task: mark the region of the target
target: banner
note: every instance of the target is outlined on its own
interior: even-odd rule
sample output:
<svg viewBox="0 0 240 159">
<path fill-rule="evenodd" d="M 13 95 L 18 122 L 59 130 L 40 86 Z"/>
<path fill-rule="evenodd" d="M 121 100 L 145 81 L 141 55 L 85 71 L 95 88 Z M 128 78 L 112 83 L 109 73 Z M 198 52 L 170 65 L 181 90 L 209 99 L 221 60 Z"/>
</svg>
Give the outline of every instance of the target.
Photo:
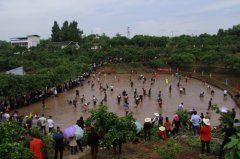
<svg viewBox="0 0 240 159">
<path fill-rule="evenodd" d="M 226 78 L 225 84 L 228 85 L 228 80 Z"/>
</svg>

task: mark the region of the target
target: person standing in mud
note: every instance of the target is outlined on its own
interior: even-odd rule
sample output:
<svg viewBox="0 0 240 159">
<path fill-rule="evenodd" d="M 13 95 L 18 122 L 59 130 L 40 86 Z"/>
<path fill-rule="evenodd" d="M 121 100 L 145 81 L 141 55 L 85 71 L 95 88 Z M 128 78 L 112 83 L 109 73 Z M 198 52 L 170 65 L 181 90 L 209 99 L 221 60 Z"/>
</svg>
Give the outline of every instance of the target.
<svg viewBox="0 0 240 159">
<path fill-rule="evenodd" d="M 138 108 L 140 97 L 139 99 L 138 94 L 135 99 L 136 108 L 137 106 Z"/>
<path fill-rule="evenodd" d="M 92 80 L 91 85 L 92 90 L 94 87 L 94 82 Z"/>
<path fill-rule="evenodd" d="M 106 89 L 110 88 L 109 87 L 107 83 L 106 85 Z"/>
<path fill-rule="evenodd" d="M 148 92 L 149 97 L 151 97 L 151 87 Z"/>
<path fill-rule="evenodd" d="M 161 109 L 162 107 L 162 98 L 159 98 L 158 100 L 158 104 Z"/>
<path fill-rule="evenodd" d="M 162 98 L 161 97 L 161 91 L 159 91 L 158 95 L 158 99 Z"/>
<path fill-rule="evenodd" d="M 135 87 L 134 94 L 134 98 L 136 98 L 137 94 L 137 89 Z"/>
<path fill-rule="evenodd" d="M 107 94 L 105 90 L 104 94 L 104 98 L 103 101 L 107 102 Z"/>
<path fill-rule="evenodd" d="M 124 106 L 124 110 L 126 114 L 126 117 L 128 115 L 129 111 L 129 103 L 127 102 L 125 102 L 123 106 Z"/>
<path fill-rule="evenodd" d="M 128 95 L 126 93 L 124 97 L 124 102 L 128 102 Z"/>
<path fill-rule="evenodd" d="M 143 91 L 143 95 L 146 96 L 146 91 L 143 87 L 142 89 Z"/>
<path fill-rule="evenodd" d="M 122 93 L 123 97 L 124 96 L 126 95 L 126 91 L 124 90 Z"/>
<path fill-rule="evenodd" d="M 211 97 L 208 103 L 208 109 L 209 111 L 212 106 L 212 99 Z"/>
<path fill-rule="evenodd" d="M 76 97 L 79 97 L 79 90 L 76 90 Z"/>
<path fill-rule="evenodd" d="M 143 95 L 141 93 L 139 96 L 141 103 L 143 100 Z"/>
<path fill-rule="evenodd" d="M 117 97 L 118 104 L 120 104 L 121 99 L 121 95 L 119 94 Z"/>
<path fill-rule="evenodd" d="M 85 100 L 84 94 L 83 94 L 80 99 L 81 103 L 82 105 Z"/>
<path fill-rule="evenodd" d="M 92 100 L 95 107 L 97 102 L 98 101 L 96 97 L 94 95 Z"/>
<path fill-rule="evenodd" d="M 130 85 L 132 89 L 134 84 L 135 83 L 132 83 L 134 82 L 130 80 Z"/>
<path fill-rule="evenodd" d="M 111 85 L 110 87 L 110 91 L 113 92 L 114 88 L 115 87 Z"/>
<path fill-rule="evenodd" d="M 77 98 L 76 96 L 73 100 L 73 105 L 75 109 L 77 106 Z"/>
<path fill-rule="evenodd" d="M 143 84 L 147 83 L 146 82 L 146 77 L 143 77 Z"/>
</svg>

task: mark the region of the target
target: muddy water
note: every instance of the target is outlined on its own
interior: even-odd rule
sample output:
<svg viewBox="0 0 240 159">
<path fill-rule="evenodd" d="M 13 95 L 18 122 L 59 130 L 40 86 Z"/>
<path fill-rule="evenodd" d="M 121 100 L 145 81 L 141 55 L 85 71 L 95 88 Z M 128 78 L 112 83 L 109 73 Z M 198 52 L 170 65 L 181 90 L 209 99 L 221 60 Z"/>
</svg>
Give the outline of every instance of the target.
<svg viewBox="0 0 240 159">
<path fill-rule="evenodd" d="M 187 84 L 184 79 L 180 82 L 186 89 L 186 95 L 181 95 L 177 86 L 178 80 L 171 75 L 162 74 L 158 75 L 154 85 L 150 86 L 150 79 L 153 75 L 149 74 L 143 74 L 147 79 L 146 83 L 143 85 L 142 81 L 137 80 L 138 75 L 132 75 L 132 79 L 134 82 L 134 87 L 131 89 L 129 80 L 131 76 L 128 74 L 114 74 L 112 75 L 100 76 L 100 81 L 105 88 L 106 84 L 114 86 L 114 91 L 112 92 L 107 88 L 107 102 L 103 104 L 108 106 L 109 110 L 116 113 L 120 116 L 124 116 L 125 114 L 123 107 L 123 100 L 119 106 L 117 103 L 117 95 L 125 89 L 129 97 L 130 109 L 136 119 L 142 123 L 143 123 L 145 117 L 153 117 L 155 112 L 161 113 L 165 117 L 167 116 L 171 119 L 179 104 L 182 102 L 184 103 L 184 109 L 190 109 L 195 108 L 199 114 L 202 112 L 206 114 L 209 100 L 212 97 L 212 104 L 218 104 L 219 107 L 225 107 L 229 110 L 235 108 L 237 112 L 237 117 L 239 117 L 239 110 L 234 102 L 228 95 L 227 99 L 223 99 L 223 91 L 211 86 L 215 90 L 215 94 L 213 97 L 207 91 L 207 85 L 203 86 L 203 82 L 193 79 L 188 79 Z M 84 85 L 68 91 L 60 94 L 58 97 L 51 97 L 46 100 L 46 108 L 43 110 L 40 102 L 28 106 L 23 108 L 19 109 L 20 114 L 29 114 L 29 112 L 41 114 L 43 113 L 47 116 L 52 115 L 55 122 L 58 125 L 63 129 L 75 123 L 78 118 L 82 116 L 86 119 L 89 115 L 89 113 L 84 111 L 80 102 L 80 100 L 78 100 L 76 109 L 66 101 L 74 99 L 76 89 L 80 90 L 80 97 L 83 93 L 85 96 L 86 102 L 91 102 L 88 108 L 94 108 L 92 101 L 93 94 L 98 100 L 98 105 L 104 97 L 104 93 L 99 90 L 98 79 L 88 78 L 84 83 Z M 150 87 L 152 91 L 151 97 L 145 96 L 142 103 L 140 102 L 139 106 L 135 109 L 134 96 L 134 89 L 137 88 L 138 94 L 143 94 L 142 88 L 146 88 L 147 94 Z M 219 115 L 211 112 L 211 121 L 213 126 L 219 125 Z M 157 102 L 158 92 L 162 91 L 163 107 L 160 109 Z M 169 79 L 169 82 L 172 86 L 172 91 L 170 95 L 168 88 L 165 83 L 165 79 Z M 205 92 L 204 98 L 200 99 L 199 95 L 201 91 Z M 87 81 L 94 81 L 95 85 L 92 90 L 91 85 Z M 118 80 L 117 76 L 119 76 L 119 82 Z"/>
</svg>

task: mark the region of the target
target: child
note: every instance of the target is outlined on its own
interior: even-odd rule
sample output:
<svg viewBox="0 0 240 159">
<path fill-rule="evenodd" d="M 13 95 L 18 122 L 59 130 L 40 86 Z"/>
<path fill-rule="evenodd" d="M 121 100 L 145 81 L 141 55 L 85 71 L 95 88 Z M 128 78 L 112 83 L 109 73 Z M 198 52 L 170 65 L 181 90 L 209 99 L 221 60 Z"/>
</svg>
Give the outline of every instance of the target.
<svg viewBox="0 0 240 159">
<path fill-rule="evenodd" d="M 70 150 L 72 155 L 75 155 L 77 150 L 77 144 L 75 136 L 73 136 L 69 138 L 69 142 Z"/>
<path fill-rule="evenodd" d="M 166 128 L 162 126 L 160 127 L 159 128 L 159 133 L 158 131 L 159 139 L 161 139 L 164 141 L 167 140 L 167 135 L 165 129 Z"/>
</svg>

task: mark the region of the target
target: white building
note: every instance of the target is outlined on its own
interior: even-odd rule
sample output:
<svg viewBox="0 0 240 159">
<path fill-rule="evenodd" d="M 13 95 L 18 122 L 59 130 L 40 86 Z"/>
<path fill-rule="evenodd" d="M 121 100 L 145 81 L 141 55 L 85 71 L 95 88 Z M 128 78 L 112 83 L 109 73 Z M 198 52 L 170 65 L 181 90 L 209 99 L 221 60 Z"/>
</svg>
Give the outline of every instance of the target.
<svg viewBox="0 0 240 159">
<path fill-rule="evenodd" d="M 38 35 L 30 35 L 25 37 L 11 38 L 11 45 L 16 46 L 21 46 L 29 48 L 32 47 L 37 46 L 40 42 L 40 36 Z"/>
</svg>

